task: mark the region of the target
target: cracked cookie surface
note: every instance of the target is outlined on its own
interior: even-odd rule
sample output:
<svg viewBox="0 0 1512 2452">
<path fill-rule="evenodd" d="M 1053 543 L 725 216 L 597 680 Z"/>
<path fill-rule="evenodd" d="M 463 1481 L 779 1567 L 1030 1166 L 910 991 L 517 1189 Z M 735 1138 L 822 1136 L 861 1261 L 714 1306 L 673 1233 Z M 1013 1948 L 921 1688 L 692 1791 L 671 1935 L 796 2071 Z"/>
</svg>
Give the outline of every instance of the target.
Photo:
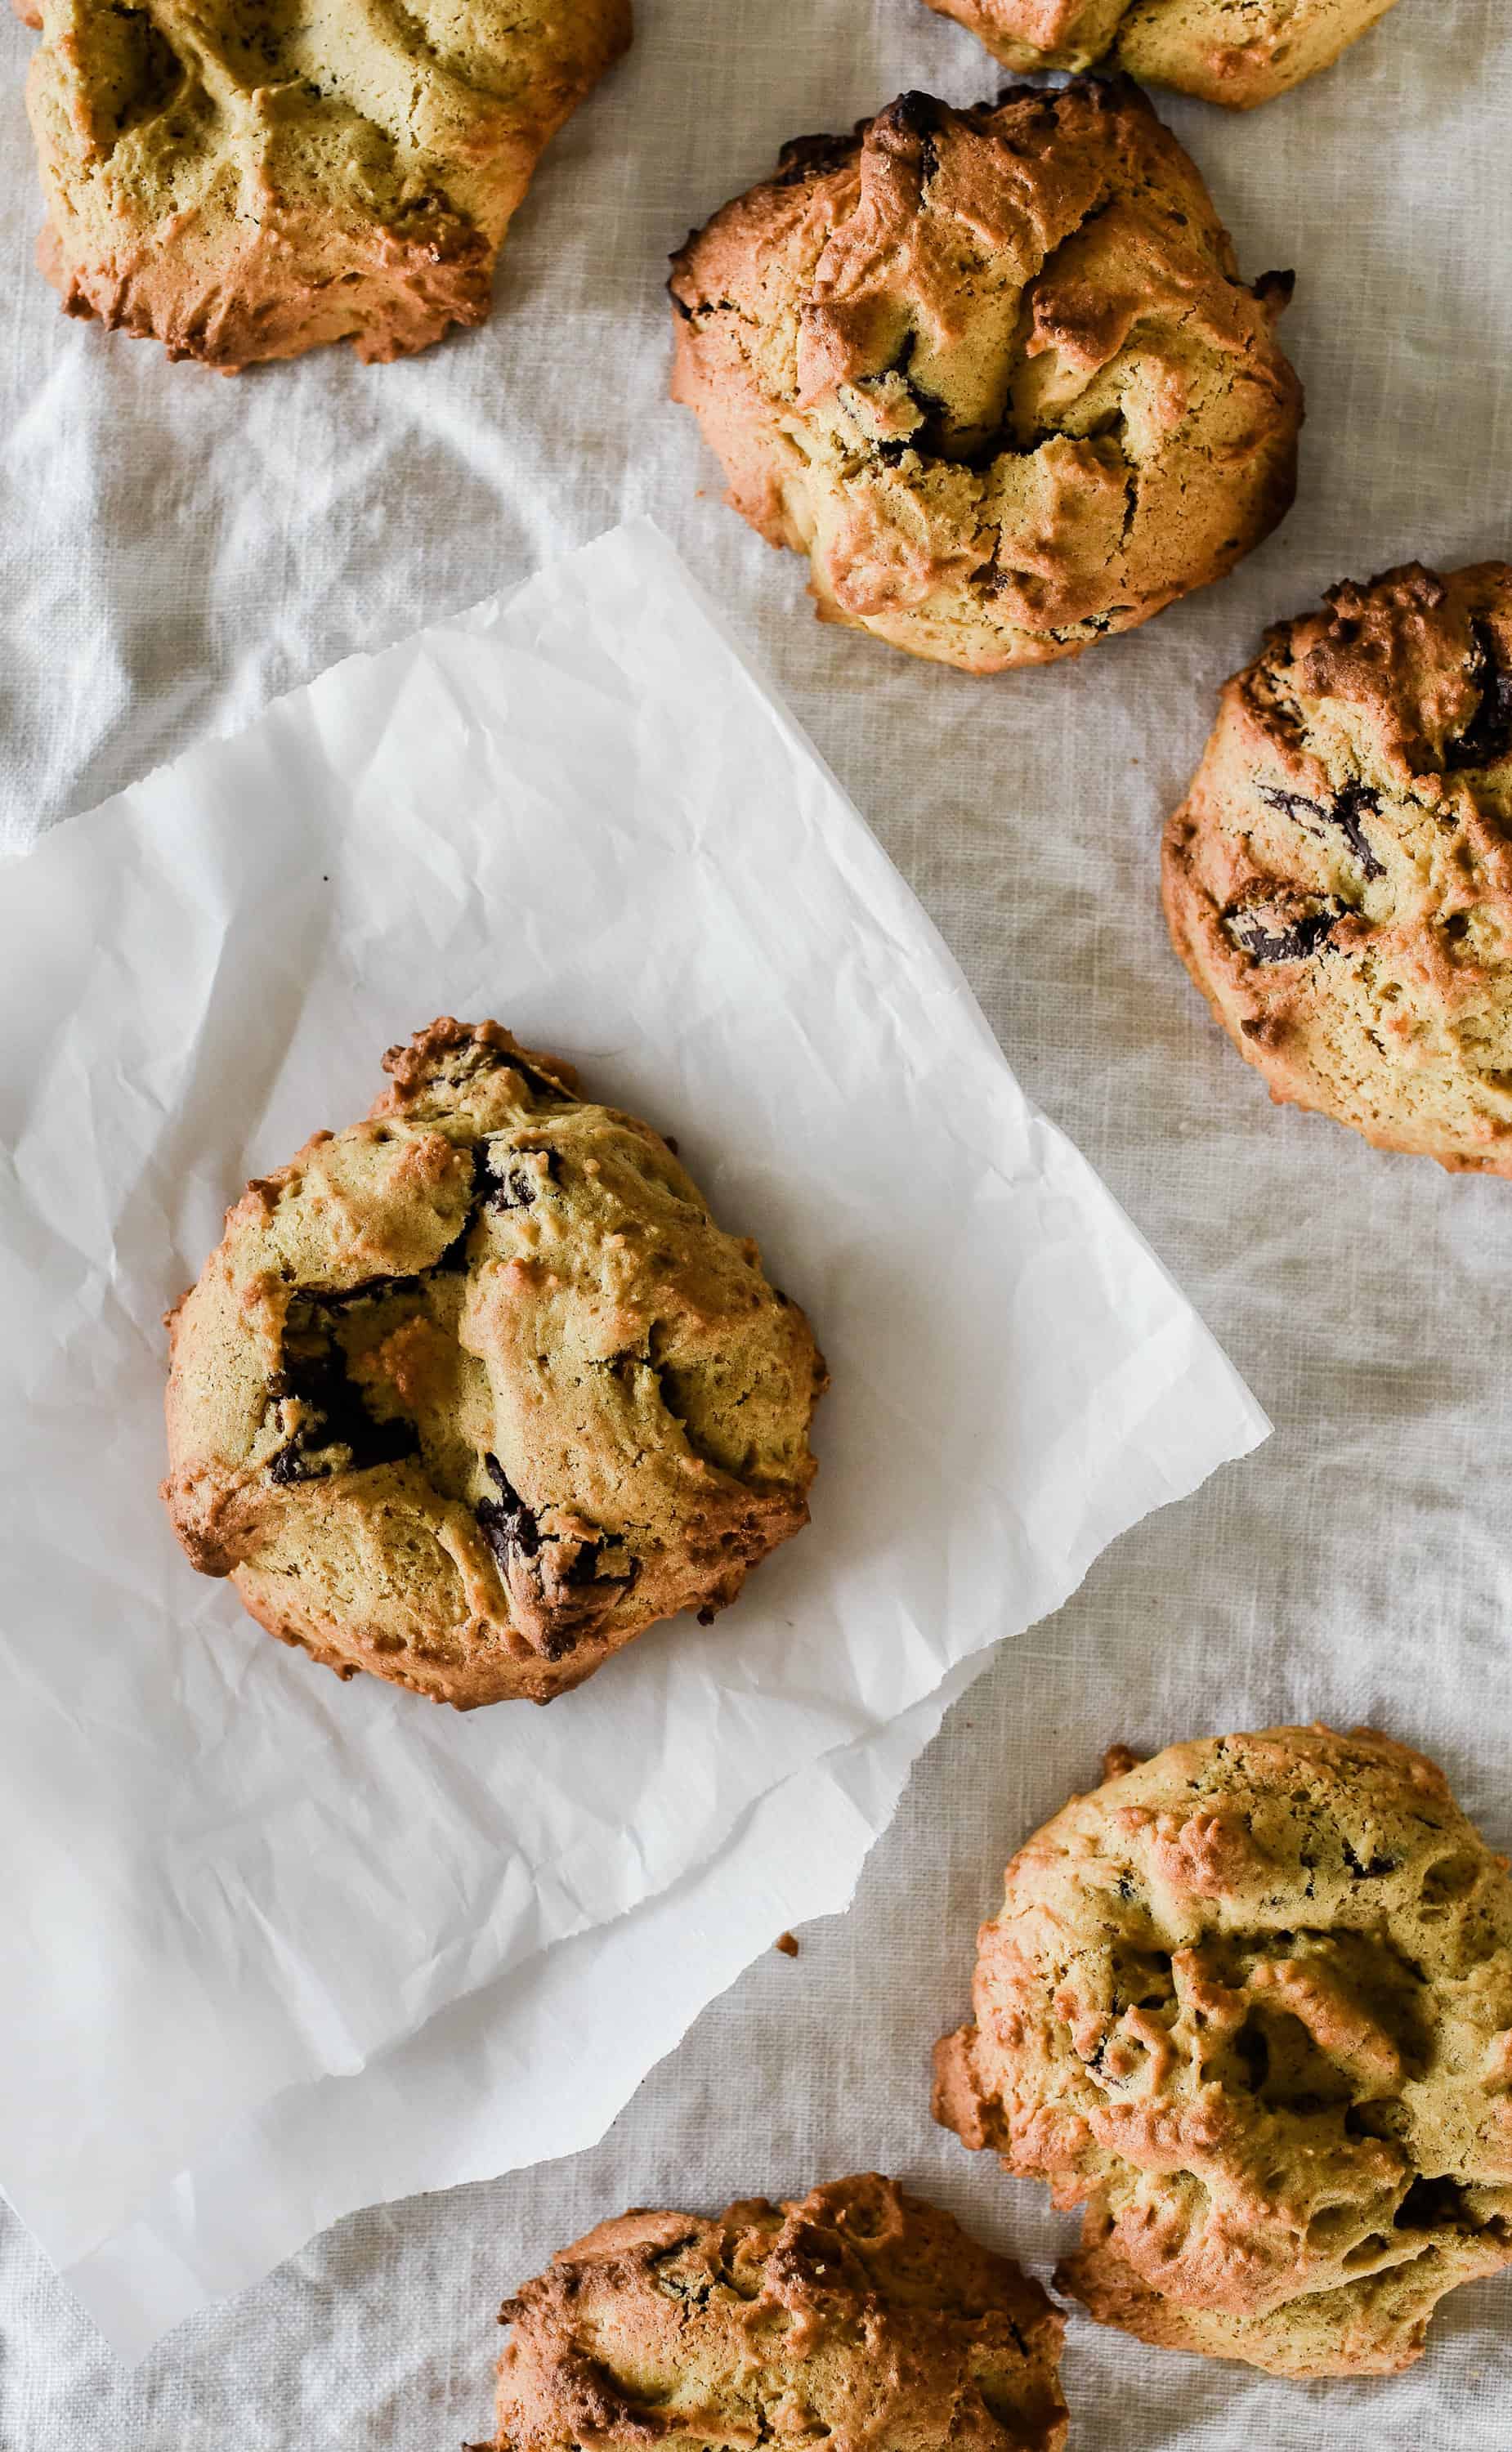
<svg viewBox="0 0 1512 2452">
<path fill-rule="evenodd" d="M 393 1083 L 362 1124 L 314 1137 L 285 1169 L 249 1185 L 199 1279 L 171 1317 L 167 1505 L 181 1544 L 201 1572 L 229 1576 L 259 1623 L 347 1677 L 362 1669 L 462 1709 L 514 1697 L 549 1701 L 657 1620 L 690 1608 L 709 1615 L 734 1599 L 750 1567 L 808 1521 L 811 1417 L 826 1375 L 802 1312 L 766 1283 L 755 1245 L 722 1232 L 669 1146 L 643 1122 L 578 1097 L 573 1068 L 518 1045 L 505 1030 L 442 1019 L 383 1059 Z"/>
<path fill-rule="evenodd" d="M 497 253 L 544 146 L 630 42 L 630 0 L 16 0 L 17 11 L 43 35 L 29 74 L 28 102 L 49 210 L 38 256 L 69 313 L 163 341 L 172 358 L 194 357 L 226 371 L 345 339 L 364 360 L 393 360 L 487 316 Z"/>
<path fill-rule="evenodd" d="M 1007 1867 L 1003 1908 L 980 1930 L 972 2023 L 937 2047 L 935 2115 L 970 2146 L 995 2148 L 1009 2170 L 1049 2181 L 1058 2205 L 1085 2205 L 1082 2246 L 1056 2278 L 1100 2320 L 1149 2341 L 1301 2377 L 1396 2371 L 1420 2356 L 1433 2308 L 1447 2289 L 1512 2264 L 1512 1884 L 1433 1764 L 1378 1732 L 1286 1728 L 1172 1746 L 1141 1765 L 1120 1750 L 1102 1788 L 1067 1805 Z"/>
<path fill-rule="evenodd" d="M 513 2328 L 499 2367 L 497 2452 L 573 2452 L 587 2444 L 658 2445 L 731 2452 L 775 2442 L 799 2451 L 831 2443 L 867 2452 L 1062 2452 L 1068 2425 L 1057 2379 L 1064 2322 L 1034 2281 L 967 2236 L 951 2217 L 872 2173 L 820 2186 L 798 2202 L 738 2201 L 712 2220 L 672 2212 L 635 2211 L 598 2226 L 505 2304 L 500 2318 Z"/>
<path fill-rule="evenodd" d="M 997 59 L 1016 71 L 1053 69 L 1082 70 L 1100 63 L 1136 78 L 1241 110 L 1267 102 L 1330 66 L 1394 5 L 1394 0 L 927 0 L 927 5 L 969 28 Z"/>
<path fill-rule="evenodd" d="M 1381 1148 L 1431 1156 L 1449 1169 L 1512 1175 L 1512 565 L 1488 562 L 1443 578 L 1416 564 L 1330 591 L 1322 610 L 1267 631 L 1260 656 L 1225 686 L 1217 722 L 1186 801 L 1168 823 L 1163 855 L 1164 907 L 1176 949 L 1237 1049 L 1267 1079 L 1273 1097 L 1334 1117 Z"/>
<path fill-rule="evenodd" d="M 1276 525 L 1292 501 L 1302 391 L 1272 330 L 1291 281 L 1277 273 L 1247 288 L 1196 168 L 1131 85 L 1091 79 L 1058 91 L 1015 89 L 996 106 L 963 111 L 908 93 L 849 138 L 798 139 L 774 178 L 723 208 L 674 259 L 675 398 L 693 408 L 731 484 L 727 499 L 768 542 L 807 554 L 819 616 L 867 630 L 914 654 L 980 673 L 1071 655 L 1222 575 Z"/>
</svg>

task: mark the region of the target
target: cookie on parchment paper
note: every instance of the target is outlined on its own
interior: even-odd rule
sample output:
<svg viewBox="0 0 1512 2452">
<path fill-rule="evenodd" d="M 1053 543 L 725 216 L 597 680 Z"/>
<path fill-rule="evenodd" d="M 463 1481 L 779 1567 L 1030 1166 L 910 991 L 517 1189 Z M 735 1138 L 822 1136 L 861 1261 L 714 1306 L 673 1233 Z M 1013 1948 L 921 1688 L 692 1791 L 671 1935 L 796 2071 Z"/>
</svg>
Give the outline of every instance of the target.
<svg viewBox="0 0 1512 2452">
<path fill-rule="evenodd" d="M 19 13 L 42 34 L 27 88 L 48 212 L 38 255 L 69 313 L 162 341 L 173 358 L 194 357 L 226 372 L 344 339 L 365 360 L 391 361 L 487 317 L 497 253 L 544 146 L 630 42 L 631 0 L 14 0 Z"/>
<path fill-rule="evenodd" d="M 1007 1867 L 1003 1907 L 980 1930 L 972 2023 L 937 2047 L 935 2115 L 970 2146 L 995 2148 L 1008 2170 L 1050 2181 L 1057 2205 L 1086 2206 L 1082 2244 L 1056 2278 L 1100 2320 L 1148 2341 L 1304 2378 L 1394 2371 L 1420 2357 L 1434 2306 L 1448 2289 L 1512 2264 L 1512 1882 L 1429 1761 L 1382 1734 L 1312 1727 L 1176 1744 L 1067 1805 Z"/>
<path fill-rule="evenodd" d="M 638 2210 L 599 2225 L 506 2303 L 500 2316 L 512 2329 L 499 2367 L 497 2452 L 574 2452 L 586 2445 L 666 2446 L 668 2452 L 775 2442 L 803 2452 L 841 2443 L 851 2452 L 1062 2452 L 1069 2423 L 1057 2379 L 1064 2322 L 1038 2285 L 1008 2260 L 978 2245 L 949 2216 L 873 2173 L 817 2187 L 799 2202 L 737 2201 L 716 2218 Z"/>
<path fill-rule="evenodd" d="M 694 409 L 729 479 L 728 500 L 769 543 L 806 554 L 820 618 L 858 627 L 919 656 L 980 673 L 1072 655 L 1225 574 L 1282 519 L 1293 497 L 1302 390 L 1273 334 L 1291 277 L 1273 273 L 1248 288 L 1197 169 L 1133 86 L 1091 78 L 1059 90 L 1013 89 L 995 105 L 962 111 L 910 92 L 848 137 L 798 139 L 773 178 L 721 209 L 674 258 L 675 397 Z"/>
<path fill-rule="evenodd" d="M 1165 909 L 1176 949 L 1235 1046 L 1267 1081 L 1273 1097 L 1332 1116 L 1382 1148 L 1428 1155 L 1453 1170 L 1512 1175 L 1512 564 L 1487 562 L 1443 578 L 1416 564 L 1329 591 L 1324 608 L 1268 631 L 1257 659 L 1225 686 L 1215 729 L 1185 801 L 1167 826 L 1163 865 Z"/>
<path fill-rule="evenodd" d="M 1272 99 L 1330 66 L 1395 4 L 1392 0 L 927 0 L 927 5 L 968 27 L 998 60 L 1018 72 L 1050 69 L 1083 70 L 1100 63 L 1146 82 L 1192 94 L 1231 109 L 1247 109 Z"/>
<path fill-rule="evenodd" d="M 286 1168 L 249 1185 L 199 1279 L 172 1316 L 166 1505 L 192 1564 L 232 1581 L 254 1618 L 346 1677 L 362 1669 L 459 1708 L 561 1693 L 654 1622 L 687 1609 L 707 1616 L 733 1601 L 752 1566 L 808 1521 L 809 1423 L 826 1374 L 801 1310 L 767 1284 L 755 1244 L 721 1231 L 673 1150 L 644 1122 L 579 1097 L 571 1066 L 520 1046 L 499 1026 L 441 1020 L 383 1059 L 394 1081 L 363 1123 L 312 1138 Z"/>
</svg>

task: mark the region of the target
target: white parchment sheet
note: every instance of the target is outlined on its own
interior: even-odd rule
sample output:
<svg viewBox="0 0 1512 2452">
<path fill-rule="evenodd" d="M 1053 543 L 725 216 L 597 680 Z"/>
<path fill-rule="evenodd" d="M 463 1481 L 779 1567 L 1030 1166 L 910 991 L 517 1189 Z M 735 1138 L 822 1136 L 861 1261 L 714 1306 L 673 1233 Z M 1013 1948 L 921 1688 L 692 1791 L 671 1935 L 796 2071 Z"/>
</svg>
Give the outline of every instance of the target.
<svg viewBox="0 0 1512 2452">
<path fill-rule="evenodd" d="M 657 530 L 624 527 L 464 619 L 335 670 L 230 742 L 202 748 L 45 841 L 6 874 L 0 916 L 0 1038 L 8 1051 L 0 1186 L 0 1412 L 7 1425 L 0 1806 L 0 2180 L 119 2347 L 135 2352 L 206 2294 L 250 2281 L 334 2215 L 388 2194 L 536 2161 L 591 2141 L 695 2010 L 788 1922 L 842 1903 L 960 1664 L 1057 1607 L 1110 1538 L 1263 1437 L 1267 1421 L 1193 1312 L 1074 1149 L 1023 1097 L 933 926 L 811 749 L 734 652 Z M 347 1686 L 265 1640 L 226 1587 L 191 1575 L 158 1508 L 165 1307 L 197 1269 L 240 1182 L 366 1105 L 383 1048 L 441 1011 L 497 1018 L 579 1064 L 590 1088 L 674 1131 L 720 1216 L 741 1224 L 815 1320 L 832 1367 L 814 1523 L 712 1628 L 662 1627 L 557 1705 L 456 1715 L 365 1678 Z M 410 2129 L 398 2050 L 482 1987 L 504 1987 L 472 2058 L 426 2058 L 424 2135 Z M 292 2090 L 362 2073 L 386 2053 L 382 2114 L 342 2133 L 338 2157 Z"/>
</svg>

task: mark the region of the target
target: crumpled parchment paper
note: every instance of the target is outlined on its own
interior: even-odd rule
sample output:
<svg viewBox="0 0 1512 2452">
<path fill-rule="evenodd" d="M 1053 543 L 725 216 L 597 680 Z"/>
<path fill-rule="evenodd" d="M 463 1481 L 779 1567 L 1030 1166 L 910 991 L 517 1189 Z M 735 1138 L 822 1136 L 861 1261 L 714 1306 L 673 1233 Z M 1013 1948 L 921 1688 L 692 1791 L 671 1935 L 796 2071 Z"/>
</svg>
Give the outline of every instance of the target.
<svg viewBox="0 0 1512 2452">
<path fill-rule="evenodd" d="M 736 654 L 658 532 L 638 522 L 459 620 L 335 669 L 230 741 L 197 749 L 10 866 L 0 909 L 0 1026 L 8 1050 L 0 1199 L 0 1407 L 10 1434 L 0 1487 L 7 1560 L 0 1734 L 0 2174 L 10 2198 L 119 2346 L 134 2352 L 206 2295 L 252 2280 L 321 2224 L 358 2203 L 560 2154 L 596 2135 L 697 2009 L 786 1923 L 842 1903 L 964 1664 L 1058 1606 L 1111 1537 L 1263 1437 L 1267 1421 L 1189 1306 L 1074 1149 L 1024 1097 L 938 935 L 824 766 Z M 225 1587 L 191 1575 L 158 1507 L 165 1307 L 196 1272 L 242 1179 L 366 1106 L 383 1047 L 440 1011 L 493 1016 L 579 1064 L 590 1088 L 672 1130 L 721 1216 L 756 1235 L 773 1272 L 809 1309 L 832 1366 L 813 1528 L 767 1565 L 716 1627 L 663 1626 L 544 1712 L 505 1706 L 461 1718 L 365 1678 L 349 1687 L 265 1640 Z"/>
</svg>

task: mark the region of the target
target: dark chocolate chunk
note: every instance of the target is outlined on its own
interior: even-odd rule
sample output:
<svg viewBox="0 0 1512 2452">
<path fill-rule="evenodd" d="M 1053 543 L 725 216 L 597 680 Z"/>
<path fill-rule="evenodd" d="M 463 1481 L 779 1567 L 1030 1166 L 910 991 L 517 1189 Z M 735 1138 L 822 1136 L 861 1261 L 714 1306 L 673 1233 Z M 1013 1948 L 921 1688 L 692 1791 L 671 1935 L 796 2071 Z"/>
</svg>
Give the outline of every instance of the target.
<svg viewBox="0 0 1512 2452">
<path fill-rule="evenodd" d="M 1367 880 L 1381 878 L 1386 873 L 1364 831 L 1361 820 L 1363 813 L 1379 814 L 1379 796 L 1372 788 L 1351 781 L 1329 805 L 1275 786 L 1258 785 L 1259 797 L 1270 806 L 1283 810 L 1312 832 L 1318 832 L 1308 820 L 1338 826 Z"/>
<path fill-rule="evenodd" d="M 470 1235 L 478 1215 L 479 1203 L 476 1195 L 461 1229 L 442 1252 L 434 1265 L 435 1272 L 442 1274 L 456 1274 L 463 1272 L 467 1265 L 467 1247 Z"/>
<path fill-rule="evenodd" d="M 780 187 L 796 186 L 811 176 L 823 175 L 841 167 L 857 149 L 855 137 L 850 134 L 818 133 L 796 137 L 780 148 L 777 169 L 772 184 Z"/>
<path fill-rule="evenodd" d="M 498 1058 L 499 1069 L 511 1070 L 520 1075 L 535 1095 L 554 1103 L 576 1103 L 571 1094 L 527 1062 L 517 1053 L 501 1053 Z"/>
<path fill-rule="evenodd" d="M 1223 914 L 1225 926 L 1232 941 L 1256 963 L 1270 964 L 1310 959 L 1327 942 L 1336 921 L 1345 915 L 1346 906 L 1334 899 L 1280 895 L 1272 899 L 1232 906 Z"/>
<path fill-rule="evenodd" d="M 1268 306 L 1273 306 L 1278 313 L 1290 304 L 1295 291 L 1296 274 L 1292 268 L 1269 270 L 1260 275 L 1253 285 L 1253 294 L 1259 303 Z"/>
<path fill-rule="evenodd" d="M 369 1411 L 357 1385 L 349 1378 L 342 1353 L 332 1340 L 324 1352 L 295 1359 L 285 1356 L 285 1367 L 269 1383 L 269 1394 L 277 1403 L 296 1399 L 306 1414 L 288 1444 L 270 1461 L 269 1477 L 280 1487 L 324 1477 L 339 1469 L 324 1458 L 326 1450 L 344 1446 L 351 1452 L 350 1471 L 359 1471 L 416 1454 L 420 1442 L 414 1424 L 402 1418 L 381 1421 Z"/>
<path fill-rule="evenodd" d="M 483 1140 L 475 1150 L 475 1174 L 481 1206 L 499 1212 L 521 1209 L 535 1204 L 537 1181 L 534 1172 L 520 1162 L 520 1154 L 510 1151 L 495 1154 L 491 1143 Z M 558 1179 L 558 1153 L 551 1151 L 530 1155 L 544 1155 L 546 1180 L 554 1182 Z"/>
<path fill-rule="evenodd" d="M 927 140 L 939 132 L 947 118 L 947 107 L 934 97 L 920 89 L 911 89 L 897 98 L 882 115 L 902 133 Z"/>
<path fill-rule="evenodd" d="M 533 1556 L 540 1552 L 540 1537 L 536 1517 L 511 1485 L 497 1457 L 490 1453 L 483 1455 L 484 1466 L 501 1493 L 498 1499 L 483 1498 L 475 1510 L 480 1526 L 501 1572 L 506 1571 L 511 1554 Z"/>
<path fill-rule="evenodd" d="M 1489 623 L 1473 619 L 1470 625 L 1474 650 L 1468 677 L 1481 693 L 1478 711 L 1465 730 L 1444 749 L 1444 765 L 1449 770 L 1483 767 L 1497 763 L 1512 753 L 1512 672 L 1500 668 L 1495 651 L 1496 643 Z"/>
</svg>

